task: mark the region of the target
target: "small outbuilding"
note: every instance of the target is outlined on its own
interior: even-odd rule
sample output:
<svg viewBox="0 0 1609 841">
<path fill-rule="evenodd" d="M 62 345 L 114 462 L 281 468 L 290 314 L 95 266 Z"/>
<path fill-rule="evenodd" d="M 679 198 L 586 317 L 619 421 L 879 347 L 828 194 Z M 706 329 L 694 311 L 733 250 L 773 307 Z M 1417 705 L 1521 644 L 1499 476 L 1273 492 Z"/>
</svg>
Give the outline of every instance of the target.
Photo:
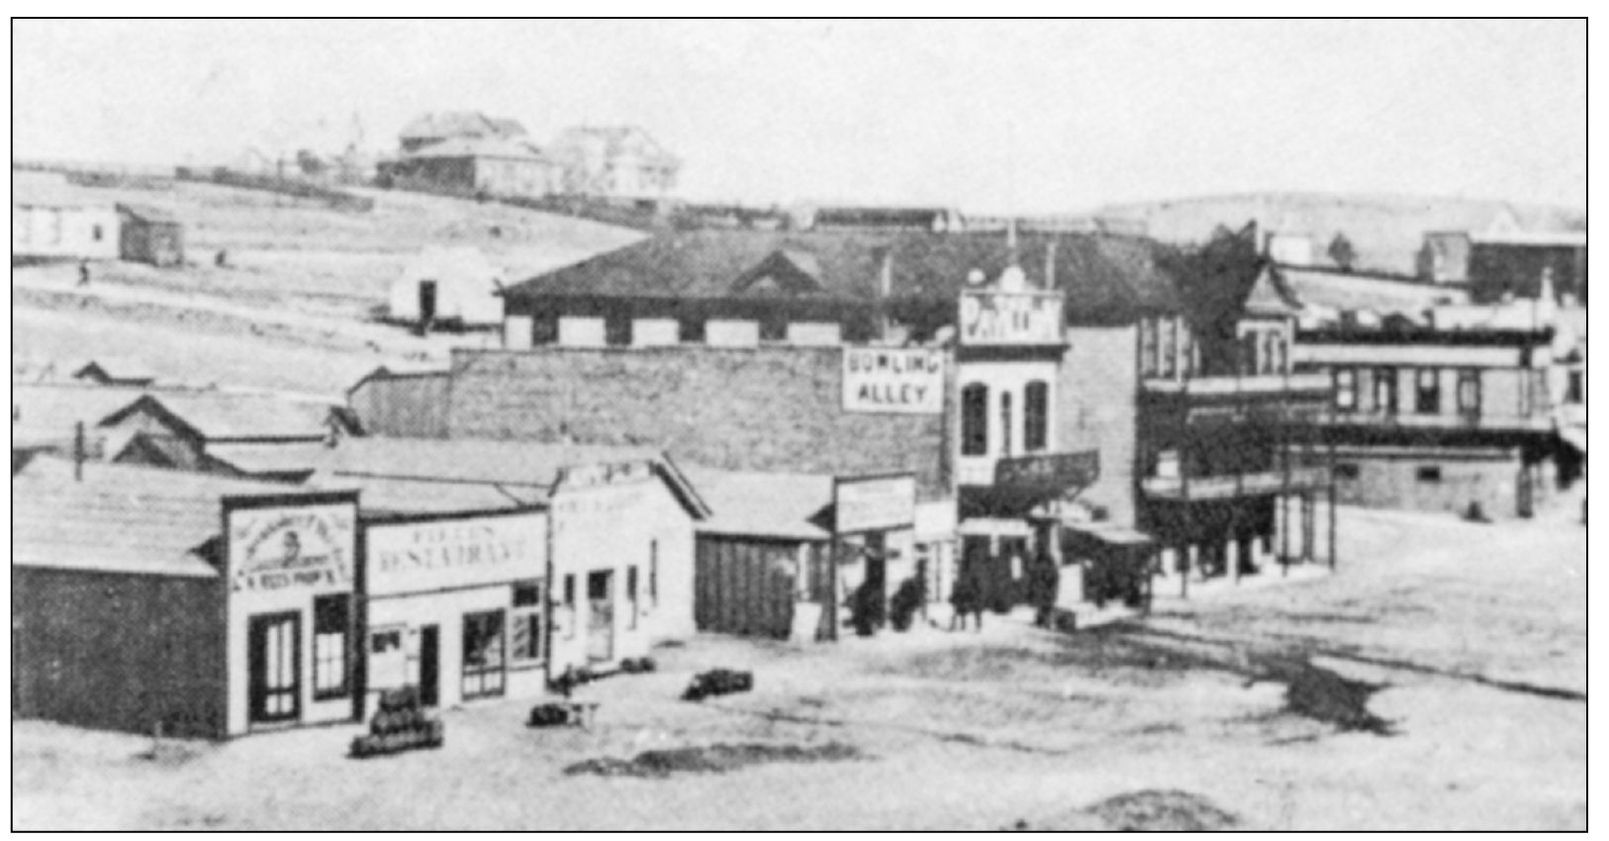
<svg viewBox="0 0 1609 841">
<path fill-rule="evenodd" d="M 395 321 L 424 327 L 441 326 L 464 328 L 498 327 L 503 319 L 503 302 L 500 294 L 506 282 L 505 271 L 496 266 L 477 248 L 427 248 L 408 264 L 390 290 L 388 316 Z"/>
<path fill-rule="evenodd" d="M 120 222 L 119 253 L 123 260 L 146 263 L 159 267 L 180 266 L 184 265 L 184 233 L 182 223 L 168 211 L 144 205 L 118 204 L 116 208 Z"/>
</svg>

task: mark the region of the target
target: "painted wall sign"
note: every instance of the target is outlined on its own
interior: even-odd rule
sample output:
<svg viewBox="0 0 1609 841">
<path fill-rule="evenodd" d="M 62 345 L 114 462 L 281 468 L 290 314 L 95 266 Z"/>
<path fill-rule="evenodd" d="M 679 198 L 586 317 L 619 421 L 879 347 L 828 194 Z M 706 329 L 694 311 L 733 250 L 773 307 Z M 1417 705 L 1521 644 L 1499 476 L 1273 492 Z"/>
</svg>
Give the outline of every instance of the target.
<svg viewBox="0 0 1609 841">
<path fill-rule="evenodd" d="M 943 413 L 945 354 L 941 351 L 922 349 L 890 349 L 846 347 L 843 352 L 843 408 L 845 412 L 864 413 L 936 414 Z"/>
<path fill-rule="evenodd" d="M 1059 494 L 1069 490 L 1082 490 L 1095 482 L 1099 476 L 1099 450 L 1089 450 L 1080 452 L 1039 455 L 1002 459 L 996 463 L 995 487 L 1013 491 Z"/>
<path fill-rule="evenodd" d="M 229 513 L 229 568 L 232 588 L 236 591 L 267 591 L 297 588 L 326 590 L 351 587 L 355 538 L 355 509 L 351 504 L 232 509 Z"/>
<path fill-rule="evenodd" d="M 401 524 L 372 525 L 366 529 L 366 586 L 370 595 L 384 595 L 509 582 L 518 579 L 544 576 L 545 518 L 539 515 L 521 515 Z"/>
<path fill-rule="evenodd" d="M 858 532 L 910 528 L 915 524 L 916 482 L 914 474 L 901 474 L 893 476 L 835 479 L 834 495 L 835 529 L 840 534 L 852 534 Z"/>
<path fill-rule="evenodd" d="M 959 340 L 963 346 L 1014 346 L 1059 345 L 1064 343 L 1063 294 L 1056 292 L 1033 291 L 1025 292 L 1007 292 L 991 289 L 978 290 L 963 290 L 960 297 Z"/>
</svg>

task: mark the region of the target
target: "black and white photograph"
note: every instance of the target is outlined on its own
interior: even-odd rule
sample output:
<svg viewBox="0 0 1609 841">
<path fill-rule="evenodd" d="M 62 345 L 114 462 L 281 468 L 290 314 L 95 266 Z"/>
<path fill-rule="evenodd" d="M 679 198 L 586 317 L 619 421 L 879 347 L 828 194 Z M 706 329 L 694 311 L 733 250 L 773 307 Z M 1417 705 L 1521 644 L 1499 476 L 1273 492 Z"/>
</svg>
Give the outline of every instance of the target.
<svg viewBox="0 0 1609 841">
<path fill-rule="evenodd" d="M 1587 323 L 1588 19 L 11 18 L 11 827 L 13 831 L 1281 831 L 1587 831 L 1588 823 Z"/>
</svg>

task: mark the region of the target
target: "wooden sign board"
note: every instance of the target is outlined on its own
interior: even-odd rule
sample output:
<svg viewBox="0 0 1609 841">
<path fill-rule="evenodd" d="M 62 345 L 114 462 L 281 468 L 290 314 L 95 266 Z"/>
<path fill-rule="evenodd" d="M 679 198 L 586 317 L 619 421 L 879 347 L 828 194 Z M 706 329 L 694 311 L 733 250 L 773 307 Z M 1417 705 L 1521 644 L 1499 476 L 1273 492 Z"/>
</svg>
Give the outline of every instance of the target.
<svg viewBox="0 0 1609 841">
<path fill-rule="evenodd" d="M 839 536 L 867 532 L 913 528 L 915 521 L 916 481 L 913 473 L 865 477 L 836 477 L 834 484 L 835 531 Z"/>
</svg>

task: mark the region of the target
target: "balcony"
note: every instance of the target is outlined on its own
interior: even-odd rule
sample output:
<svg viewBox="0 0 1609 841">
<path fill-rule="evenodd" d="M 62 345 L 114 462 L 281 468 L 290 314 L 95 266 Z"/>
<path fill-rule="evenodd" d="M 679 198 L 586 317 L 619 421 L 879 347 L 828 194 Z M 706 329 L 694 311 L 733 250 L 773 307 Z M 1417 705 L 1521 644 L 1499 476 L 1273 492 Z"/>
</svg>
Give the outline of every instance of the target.
<svg viewBox="0 0 1609 841">
<path fill-rule="evenodd" d="M 1334 388 L 1329 374 L 1294 373 L 1289 375 L 1277 374 L 1237 376 L 1193 377 L 1178 379 L 1153 377 L 1142 379 L 1142 387 L 1146 394 L 1206 397 L 1276 395 L 1300 393 L 1306 395 L 1329 393 Z"/>
<path fill-rule="evenodd" d="M 1286 472 L 1271 471 L 1222 476 L 1180 477 L 1150 477 L 1141 480 L 1142 490 L 1148 498 L 1161 500 L 1213 500 L 1278 493 L 1284 490 L 1307 490 L 1327 487 L 1330 481 L 1330 470 L 1326 467 L 1294 467 L 1289 470 L 1288 482 Z"/>
<path fill-rule="evenodd" d="M 1318 424 L 1335 427 L 1358 427 L 1378 429 L 1515 432 L 1547 433 L 1553 431 L 1555 422 L 1553 416 L 1543 411 L 1527 416 L 1511 414 L 1437 414 L 1364 412 L 1337 411 L 1315 419 Z"/>
</svg>

